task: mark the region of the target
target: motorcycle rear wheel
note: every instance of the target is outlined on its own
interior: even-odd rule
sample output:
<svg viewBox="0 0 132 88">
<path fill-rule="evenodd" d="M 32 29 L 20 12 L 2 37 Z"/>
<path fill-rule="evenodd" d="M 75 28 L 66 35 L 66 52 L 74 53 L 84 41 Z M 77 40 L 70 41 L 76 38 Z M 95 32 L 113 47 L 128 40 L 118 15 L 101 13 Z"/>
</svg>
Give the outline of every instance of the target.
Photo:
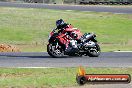
<svg viewBox="0 0 132 88">
<path fill-rule="evenodd" d="M 100 47 L 97 42 L 96 44 L 95 42 L 95 47 L 90 48 L 87 53 L 88 56 L 91 57 L 98 57 L 100 55 L 101 51 Z"/>
</svg>

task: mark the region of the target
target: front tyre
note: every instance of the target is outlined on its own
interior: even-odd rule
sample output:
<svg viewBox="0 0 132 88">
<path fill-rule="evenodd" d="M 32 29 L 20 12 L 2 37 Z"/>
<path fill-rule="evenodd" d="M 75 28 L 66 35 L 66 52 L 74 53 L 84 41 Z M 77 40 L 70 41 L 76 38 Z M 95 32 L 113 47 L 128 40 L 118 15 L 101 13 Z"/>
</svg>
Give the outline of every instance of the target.
<svg viewBox="0 0 132 88">
<path fill-rule="evenodd" d="M 54 58 L 60 58 L 64 57 L 64 52 L 61 46 L 57 43 L 58 44 L 48 44 L 47 47 L 47 51 L 50 56 Z"/>
<path fill-rule="evenodd" d="M 91 57 L 98 57 L 99 56 L 101 52 L 100 47 L 97 42 L 96 44 L 95 42 L 95 46 L 90 48 L 89 49 L 87 53 L 88 56 Z"/>
</svg>

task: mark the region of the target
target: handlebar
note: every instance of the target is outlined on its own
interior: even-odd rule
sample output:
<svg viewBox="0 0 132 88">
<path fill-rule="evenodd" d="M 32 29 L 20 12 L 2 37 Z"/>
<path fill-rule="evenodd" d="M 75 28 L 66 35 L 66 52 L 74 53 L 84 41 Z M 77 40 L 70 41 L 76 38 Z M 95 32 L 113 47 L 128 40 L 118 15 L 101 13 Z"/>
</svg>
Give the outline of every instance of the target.
<svg viewBox="0 0 132 88">
<path fill-rule="evenodd" d="M 56 32 L 54 31 L 58 29 L 56 28 L 55 28 L 51 31 Z"/>
</svg>

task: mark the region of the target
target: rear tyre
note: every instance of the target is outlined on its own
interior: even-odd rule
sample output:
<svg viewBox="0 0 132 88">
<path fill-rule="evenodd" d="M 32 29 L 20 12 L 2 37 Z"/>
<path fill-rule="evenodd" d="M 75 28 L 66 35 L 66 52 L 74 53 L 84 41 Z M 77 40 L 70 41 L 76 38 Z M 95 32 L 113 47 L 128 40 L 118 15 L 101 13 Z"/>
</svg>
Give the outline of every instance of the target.
<svg viewBox="0 0 132 88">
<path fill-rule="evenodd" d="M 101 52 L 100 47 L 97 43 L 95 43 L 95 47 L 92 47 L 88 50 L 87 55 L 90 57 L 98 57 L 99 56 Z"/>
</svg>

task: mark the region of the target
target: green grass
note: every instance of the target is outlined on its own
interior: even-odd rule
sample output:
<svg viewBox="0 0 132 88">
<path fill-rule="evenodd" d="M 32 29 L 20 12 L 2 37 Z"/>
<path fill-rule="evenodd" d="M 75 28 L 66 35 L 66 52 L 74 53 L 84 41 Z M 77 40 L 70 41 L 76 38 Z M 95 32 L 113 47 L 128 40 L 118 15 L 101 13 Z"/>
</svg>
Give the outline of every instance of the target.
<svg viewBox="0 0 132 88">
<path fill-rule="evenodd" d="M 36 88 L 41 87 L 41 88 L 45 87 L 50 88 L 61 88 L 74 86 L 78 86 L 78 84 L 76 82 L 76 76 L 78 69 L 79 68 L 54 68 L 38 69 L 26 69 L 10 68 L 0 68 L 0 88 L 8 87 L 13 88 Z M 86 68 L 86 73 L 89 74 L 131 74 L 132 76 L 132 73 L 131 68 Z"/>
<path fill-rule="evenodd" d="M 43 46 L 46 47 L 47 39 L 48 39 L 48 35 L 51 30 L 51 29 L 55 28 L 55 22 L 56 20 L 61 18 L 70 23 L 81 30 L 83 33 L 88 32 L 94 32 L 98 35 L 97 38 L 101 45 L 102 49 L 102 51 L 112 51 L 120 49 L 121 50 L 132 50 L 132 15 L 128 14 L 122 14 L 102 13 L 92 12 L 72 11 L 52 10 L 45 9 L 21 8 L 14 8 L 4 7 L 0 7 L 0 42 L 3 43 L 15 44 L 15 45 L 19 44 L 32 45 L 36 45 L 43 47 Z M 22 51 L 36 51 L 36 49 L 31 49 L 33 48 L 27 47 L 30 49 L 24 48 L 23 47 Z M 37 51 L 42 51 L 42 49 L 37 49 Z M 114 48 L 113 46 L 114 44 Z"/>
</svg>

